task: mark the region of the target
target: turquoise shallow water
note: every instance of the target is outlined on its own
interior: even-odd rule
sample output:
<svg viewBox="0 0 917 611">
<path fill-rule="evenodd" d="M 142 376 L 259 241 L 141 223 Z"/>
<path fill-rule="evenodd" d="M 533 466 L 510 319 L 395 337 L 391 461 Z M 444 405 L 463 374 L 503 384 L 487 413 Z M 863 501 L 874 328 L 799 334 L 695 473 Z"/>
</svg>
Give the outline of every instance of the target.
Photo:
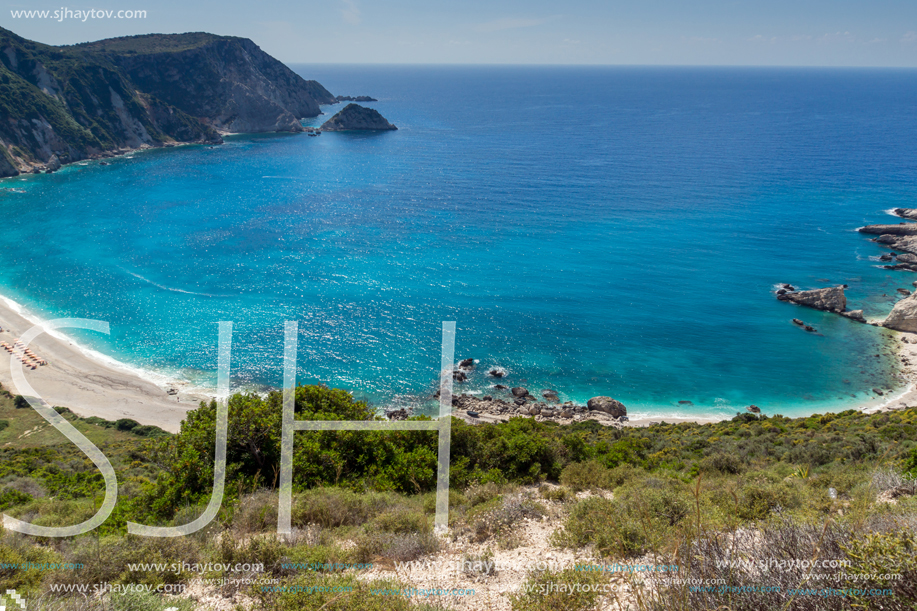
<svg viewBox="0 0 917 611">
<path fill-rule="evenodd" d="M 215 384 L 216 321 L 234 320 L 233 386 L 259 388 L 280 384 L 283 320 L 300 321 L 299 380 L 345 387 L 382 405 L 420 402 L 432 392 L 439 355 L 439 321 L 457 320 L 457 357 L 480 358 L 479 370 L 502 365 L 511 385 L 556 389 L 574 401 L 605 393 L 625 402 L 633 415 L 729 416 L 753 402 L 768 412 L 801 415 L 864 402 L 873 387 L 892 389 L 896 385 L 882 330 L 775 301 L 772 285 L 784 281 L 806 288 L 846 282 L 850 304 L 878 317 L 891 309 L 896 288 L 910 286 L 912 275 L 878 268 L 880 248 L 852 230 L 865 223 L 890 221 L 884 210 L 917 202 L 917 71 L 723 69 L 293 66 L 337 94 L 376 96 L 374 106 L 401 129 L 393 133 L 232 136 L 220 147 L 192 146 L 138 153 L 102 166 L 94 162 L 46 175 L 3 181 L 0 196 L 0 290 L 41 317 L 76 316 L 110 321 L 112 336 L 73 333 L 79 340 L 121 361 L 206 386 Z M 461 390 L 487 392 L 492 381 L 477 373 Z M 800 316 L 821 332 L 807 335 L 789 321 Z"/>
</svg>

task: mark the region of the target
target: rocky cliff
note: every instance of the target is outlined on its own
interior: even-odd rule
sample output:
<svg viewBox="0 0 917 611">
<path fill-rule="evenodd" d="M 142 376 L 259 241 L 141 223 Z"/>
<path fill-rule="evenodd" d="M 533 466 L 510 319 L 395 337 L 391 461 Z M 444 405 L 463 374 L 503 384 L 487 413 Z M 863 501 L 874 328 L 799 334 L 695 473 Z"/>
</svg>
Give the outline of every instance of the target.
<svg viewBox="0 0 917 611">
<path fill-rule="evenodd" d="M 891 312 L 882 324 L 883 327 L 899 331 L 917 333 L 917 291 L 909 296 L 897 302 L 894 306 Z"/>
<path fill-rule="evenodd" d="M 397 130 L 396 126 L 388 122 L 378 111 L 351 103 L 344 108 L 321 126 L 321 131 L 343 131 L 360 130 L 364 131 Z"/>
<path fill-rule="evenodd" d="M 202 33 L 126 37 L 67 47 L 56 47 L 30 41 L 0 27 L 0 176 L 52 169 L 57 165 L 131 149 L 191 142 L 221 142 L 220 132 L 303 131 L 298 119 L 320 115 L 319 104 L 334 103 L 334 97 L 318 83 L 304 80 L 249 40 Z"/>
</svg>

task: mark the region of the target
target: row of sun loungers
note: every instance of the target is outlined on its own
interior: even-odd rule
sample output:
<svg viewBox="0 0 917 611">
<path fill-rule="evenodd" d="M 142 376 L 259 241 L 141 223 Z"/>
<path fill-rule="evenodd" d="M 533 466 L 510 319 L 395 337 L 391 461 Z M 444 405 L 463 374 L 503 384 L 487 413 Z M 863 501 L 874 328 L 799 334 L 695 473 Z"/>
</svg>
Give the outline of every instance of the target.
<svg viewBox="0 0 917 611">
<path fill-rule="evenodd" d="M 6 342 L 0 342 L 0 346 L 16 358 L 17 358 L 26 366 L 33 370 L 40 366 L 47 365 L 47 361 L 36 355 L 31 349 L 25 348 L 20 340 L 16 339 L 13 346 Z"/>
</svg>

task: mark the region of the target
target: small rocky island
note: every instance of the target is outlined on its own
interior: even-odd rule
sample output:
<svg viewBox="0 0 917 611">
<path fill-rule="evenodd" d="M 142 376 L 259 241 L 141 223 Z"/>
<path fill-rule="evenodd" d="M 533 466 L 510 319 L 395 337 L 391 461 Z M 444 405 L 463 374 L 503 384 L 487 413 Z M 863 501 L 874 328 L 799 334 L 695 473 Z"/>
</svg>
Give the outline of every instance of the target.
<svg viewBox="0 0 917 611">
<path fill-rule="evenodd" d="M 378 111 L 352 103 L 345 107 L 320 127 L 321 131 L 372 131 L 397 130 L 396 126 L 388 122 Z"/>
<path fill-rule="evenodd" d="M 365 95 L 355 96 L 343 96 L 339 95 L 334 98 L 337 103 L 346 101 L 351 102 L 375 102 L 379 100 Z"/>
</svg>

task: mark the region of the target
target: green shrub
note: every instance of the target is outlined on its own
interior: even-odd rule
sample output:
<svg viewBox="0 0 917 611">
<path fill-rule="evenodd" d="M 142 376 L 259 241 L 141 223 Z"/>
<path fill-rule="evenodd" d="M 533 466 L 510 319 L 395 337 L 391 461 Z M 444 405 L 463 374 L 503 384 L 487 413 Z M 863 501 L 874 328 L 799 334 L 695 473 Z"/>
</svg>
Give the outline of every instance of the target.
<svg viewBox="0 0 917 611">
<path fill-rule="evenodd" d="M 434 553 L 440 549 L 440 540 L 431 532 L 421 532 L 395 533 L 366 530 L 356 538 L 356 547 L 353 552 L 354 561 L 358 563 L 377 563 L 381 561 L 392 561 L 407 562 Z"/>
<path fill-rule="evenodd" d="M 909 455 L 906 459 L 904 463 L 904 472 L 913 477 L 917 478 L 917 446 L 911 450 Z"/>
<path fill-rule="evenodd" d="M 560 482 L 575 492 L 590 489 L 611 489 L 616 485 L 611 481 L 610 470 L 601 462 L 594 460 L 585 462 L 568 464 L 560 474 Z"/>
<path fill-rule="evenodd" d="M 798 489 L 784 482 L 777 483 L 752 483 L 743 487 L 738 494 L 739 501 L 735 509 L 737 516 L 744 520 L 760 520 L 765 518 L 773 512 L 778 512 L 789 509 L 795 509 L 803 505 Z"/>
<path fill-rule="evenodd" d="M 875 588 L 891 588 L 893 592 L 893 599 L 917 609 L 917 535 L 906 526 L 898 530 L 887 532 L 859 533 L 842 549 L 851 564 L 847 569 L 847 573 L 876 576 L 869 585 Z M 868 608 L 872 602 L 868 596 L 858 596 L 856 602 Z M 883 578 L 890 575 L 895 575 L 892 579 Z"/>
<path fill-rule="evenodd" d="M 115 429 L 123 431 L 129 431 L 141 425 L 136 420 L 130 419 L 120 419 L 115 422 Z"/>
<path fill-rule="evenodd" d="M 251 593 L 259 602 L 259 608 L 265 611 L 429 611 L 444 609 L 425 602 L 414 605 L 410 597 L 388 594 L 392 592 L 400 592 L 407 586 L 399 582 L 385 580 L 361 581 L 351 574 L 327 574 L 306 573 L 291 581 L 286 592 L 274 592 L 254 586 Z M 414 585 L 419 588 L 426 587 L 422 585 Z"/>
<path fill-rule="evenodd" d="M 731 453 L 717 452 L 703 459 L 700 464 L 700 470 L 704 472 L 717 472 L 725 474 L 738 474 L 742 472 L 744 466 L 738 455 Z"/>
<path fill-rule="evenodd" d="M 580 572 L 572 568 L 555 572 L 548 571 L 531 573 L 519 593 L 510 596 L 512 611 L 591 611 L 598 608 L 600 594 L 591 587 L 585 588 L 581 586 L 594 586 L 608 581 L 607 576 L 600 572 Z M 580 585 L 578 591 L 570 587 L 576 584 Z"/>
</svg>

